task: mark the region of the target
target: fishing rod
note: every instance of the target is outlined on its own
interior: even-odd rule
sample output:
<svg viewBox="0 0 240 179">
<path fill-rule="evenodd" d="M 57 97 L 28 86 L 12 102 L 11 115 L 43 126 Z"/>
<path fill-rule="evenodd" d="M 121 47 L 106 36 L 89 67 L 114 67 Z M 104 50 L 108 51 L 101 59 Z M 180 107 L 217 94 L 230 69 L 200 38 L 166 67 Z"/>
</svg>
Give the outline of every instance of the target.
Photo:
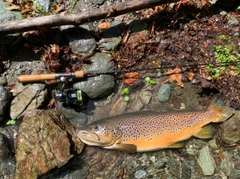
<svg viewBox="0 0 240 179">
<path fill-rule="evenodd" d="M 98 72 L 94 71 L 90 72 L 86 72 L 82 71 L 83 70 L 67 73 L 54 73 L 46 74 L 26 75 L 21 75 L 18 77 L 18 81 L 21 83 L 37 82 L 38 81 L 53 80 L 60 79 L 61 81 L 65 81 L 66 79 L 73 78 L 80 78 L 91 77 L 101 75 L 109 75 L 122 74 L 130 72 L 147 71 L 152 71 L 162 69 L 169 69 L 179 67 L 185 68 L 188 67 L 193 67 L 206 66 L 210 64 L 208 63 L 204 63 L 200 64 L 196 64 L 176 65 L 172 65 L 166 66 L 160 65 L 159 67 L 155 67 L 151 68 L 152 67 L 136 69 L 128 70 L 118 70 L 107 72 Z M 228 64 L 233 64 L 229 62 L 225 62 L 223 63 L 217 63 L 213 66 L 218 67 L 223 67 Z M 240 62 L 240 60 L 235 61 L 238 62 L 236 63 Z"/>
<path fill-rule="evenodd" d="M 63 82 L 61 89 L 56 91 L 55 95 L 55 99 L 60 102 L 62 102 L 63 107 L 67 108 L 71 108 L 78 112 L 87 108 L 87 104 L 89 99 L 88 95 L 83 91 L 80 89 L 71 89 L 63 90 L 66 85 L 68 79 L 73 78 L 79 78 L 92 77 L 100 75 L 112 75 L 116 76 L 118 74 L 123 74 L 131 72 L 145 71 L 154 70 L 165 69 L 169 69 L 179 67 L 184 68 L 188 67 L 192 67 L 196 68 L 197 67 L 209 65 L 208 63 L 204 63 L 200 64 L 195 64 L 177 65 L 179 66 L 174 65 L 164 66 L 162 65 L 158 67 L 150 68 L 151 67 L 138 69 L 130 70 L 118 70 L 107 72 L 87 72 L 81 71 L 83 70 L 67 73 L 53 73 L 47 74 L 25 75 L 21 75 L 18 77 L 18 81 L 22 83 L 27 83 L 40 81 L 53 80 L 58 80 L 58 79 Z M 217 63 L 216 62 L 215 67 L 226 66 L 227 63 Z M 237 61 L 237 63 L 240 62 L 240 61 Z M 183 70 L 180 71 L 183 72 Z"/>
</svg>

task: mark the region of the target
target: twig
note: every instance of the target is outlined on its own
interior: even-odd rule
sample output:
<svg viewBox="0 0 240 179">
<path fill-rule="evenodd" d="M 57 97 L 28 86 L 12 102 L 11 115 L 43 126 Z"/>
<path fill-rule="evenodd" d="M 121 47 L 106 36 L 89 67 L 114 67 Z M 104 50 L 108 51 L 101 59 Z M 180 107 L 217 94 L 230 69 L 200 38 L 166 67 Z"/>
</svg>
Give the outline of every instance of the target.
<svg viewBox="0 0 240 179">
<path fill-rule="evenodd" d="M 177 2 L 180 0 L 131 0 L 131 1 L 114 5 L 104 7 L 84 12 L 74 13 L 62 13 L 55 15 L 46 16 L 13 21 L 5 22 L 0 24 L 0 34 L 7 34 L 27 31 L 32 30 L 43 30 L 47 28 L 64 25 L 78 25 L 86 22 L 98 20 L 110 17 L 112 17 L 131 12 L 164 4 L 169 3 Z"/>
</svg>

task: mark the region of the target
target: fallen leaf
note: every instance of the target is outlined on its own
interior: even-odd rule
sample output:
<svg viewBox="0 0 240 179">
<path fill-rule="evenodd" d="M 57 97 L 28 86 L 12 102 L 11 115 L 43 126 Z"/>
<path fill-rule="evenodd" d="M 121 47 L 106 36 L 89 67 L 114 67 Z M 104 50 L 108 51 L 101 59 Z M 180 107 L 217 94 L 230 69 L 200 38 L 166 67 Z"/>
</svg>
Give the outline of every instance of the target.
<svg viewBox="0 0 240 179">
<path fill-rule="evenodd" d="M 222 147 L 221 149 L 220 147 L 219 152 L 219 158 L 222 160 L 225 158 L 223 152 L 224 152 Z"/>
<path fill-rule="evenodd" d="M 52 98 L 47 106 L 49 107 L 47 108 L 52 108 L 54 105 L 56 101 L 55 98 Z"/>
<path fill-rule="evenodd" d="M 130 84 L 134 83 L 137 79 L 131 78 L 127 79 L 124 79 L 124 83 L 126 84 Z"/>
<path fill-rule="evenodd" d="M 65 54 L 70 52 L 71 48 L 69 46 L 65 45 L 61 47 L 60 49 L 64 54 L 65 52 Z"/>
<path fill-rule="evenodd" d="M 207 2 L 207 0 L 202 0 L 201 3 L 202 3 L 202 7 L 205 11 L 206 13 L 210 14 L 210 12 Z"/>
<path fill-rule="evenodd" d="M 112 24 L 109 22 L 103 22 L 99 24 L 98 27 L 100 30 L 104 30 L 108 28 L 110 28 L 108 27 Z"/>
<path fill-rule="evenodd" d="M 51 50 L 52 53 L 55 54 L 59 54 L 60 53 L 60 49 L 58 45 L 56 44 L 52 44 L 54 45 L 50 44 Z"/>
<path fill-rule="evenodd" d="M 4 0 L 4 2 L 12 3 L 14 1 L 12 0 Z"/>
<path fill-rule="evenodd" d="M 228 73 L 233 76 L 237 76 L 238 75 L 235 71 L 231 70 L 229 70 Z"/>
<path fill-rule="evenodd" d="M 195 75 L 195 73 L 191 72 L 189 72 L 187 77 L 189 77 L 187 78 L 191 81 Z"/>
<path fill-rule="evenodd" d="M 167 73 L 168 74 L 170 75 L 170 82 L 174 81 L 178 82 L 177 83 L 180 87 L 184 87 L 184 85 L 181 80 L 182 80 L 182 78 L 181 69 L 178 67 L 174 69 L 169 69 Z"/>
<path fill-rule="evenodd" d="M 32 11 L 32 9 L 28 8 L 24 9 L 21 11 L 21 13 L 22 15 Z"/>
<path fill-rule="evenodd" d="M 56 7 L 55 13 L 56 11 L 57 13 L 62 11 L 63 9 L 63 8 L 61 4 L 57 4 Z"/>
<path fill-rule="evenodd" d="M 139 77 L 138 72 L 130 72 L 128 73 L 124 73 L 124 78 L 133 78 L 138 79 Z"/>
<path fill-rule="evenodd" d="M 11 5 L 11 6 L 6 8 L 7 11 L 20 10 L 20 6 L 16 5 Z"/>
</svg>

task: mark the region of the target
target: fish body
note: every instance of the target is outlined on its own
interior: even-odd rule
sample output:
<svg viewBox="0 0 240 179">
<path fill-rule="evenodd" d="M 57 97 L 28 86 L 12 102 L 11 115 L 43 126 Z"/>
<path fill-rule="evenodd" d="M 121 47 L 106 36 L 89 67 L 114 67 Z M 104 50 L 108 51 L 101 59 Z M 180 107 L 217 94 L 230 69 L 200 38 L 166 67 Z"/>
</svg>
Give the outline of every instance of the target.
<svg viewBox="0 0 240 179">
<path fill-rule="evenodd" d="M 203 111 L 191 111 L 167 113 L 161 113 L 149 111 L 145 112 L 140 112 L 128 113 L 99 120 L 85 126 L 80 129 L 77 133 L 78 137 L 85 143 L 92 146 L 97 146 L 109 149 L 116 149 L 132 153 L 137 152 L 153 151 L 165 148 L 179 148 L 184 146 L 181 142 L 193 136 L 201 138 L 208 138 L 212 137 L 213 131 L 211 127 L 206 124 L 222 122 L 226 120 L 235 113 L 234 109 L 224 105 L 221 100 L 216 99 L 212 101 L 207 110 Z"/>
</svg>

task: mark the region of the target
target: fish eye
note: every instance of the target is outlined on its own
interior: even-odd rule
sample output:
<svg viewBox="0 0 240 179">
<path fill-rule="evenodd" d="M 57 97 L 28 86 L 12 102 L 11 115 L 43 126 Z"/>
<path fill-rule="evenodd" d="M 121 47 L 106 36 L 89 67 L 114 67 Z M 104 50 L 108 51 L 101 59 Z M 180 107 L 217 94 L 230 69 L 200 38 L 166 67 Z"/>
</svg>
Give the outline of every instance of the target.
<svg viewBox="0 0 240 179">
<path fill-rule="evenodd" d="M 99 126 L 96 125 L 92 126 L 93 131 L 94 130 L 97 130 L 99 128 L 97 127 Z"/>
</svg>

